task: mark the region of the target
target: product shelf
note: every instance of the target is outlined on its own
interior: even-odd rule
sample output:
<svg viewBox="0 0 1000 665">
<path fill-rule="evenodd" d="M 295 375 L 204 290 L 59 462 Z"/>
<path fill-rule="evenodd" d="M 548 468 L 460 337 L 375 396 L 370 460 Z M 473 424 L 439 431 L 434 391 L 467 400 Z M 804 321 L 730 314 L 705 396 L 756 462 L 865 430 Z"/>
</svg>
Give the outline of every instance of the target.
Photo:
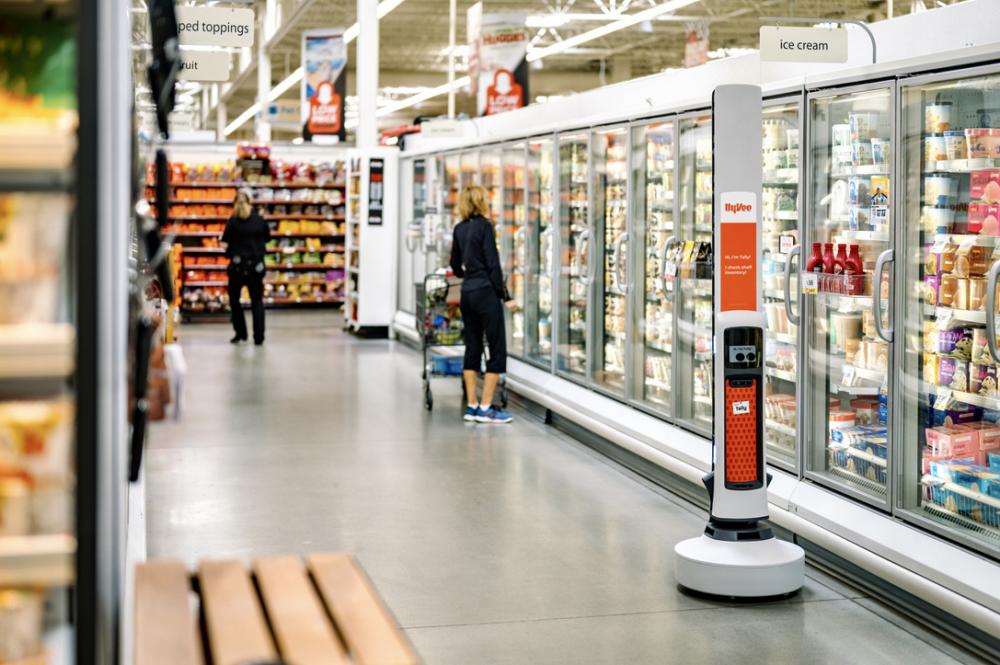
<svg viewBox="0 0 1000 665">
<path fill-rule="evenodd" d="M 0 192 L 69 192 L 74 182 L 74 174 L 71 168 L 30 168 L 22 169 L 3 167 L 0 171 Z"/>
<path fill-rule="evenodd" d="M 0 324 L 0 384 L 15 381 L 49 379 L 64 379 L 72 374 L 74 366 L 74 357 L 75 331 L 71 324 Z"/>
<path fill-rule="evenodd" d="M 270 270 L 343 270 L 343 266 L 339 267 L 325 264 L 283 264 L 265 263 L 265 269 Z"/>
<path fill-rule="evenodd" d="M 768 376 L 793 383 L 797 381 L 798 377 L 794 371 L 789 371 L 767 366 L 764 373 Z"/>
<path fill-rule="evenodd" d="M 44 588 L 69 585 L 74 582 L 76 539 L 72 536 L 65 534 L 9 536 L 0 537 L 0 587 L 37 587 Z"/>
</svg>

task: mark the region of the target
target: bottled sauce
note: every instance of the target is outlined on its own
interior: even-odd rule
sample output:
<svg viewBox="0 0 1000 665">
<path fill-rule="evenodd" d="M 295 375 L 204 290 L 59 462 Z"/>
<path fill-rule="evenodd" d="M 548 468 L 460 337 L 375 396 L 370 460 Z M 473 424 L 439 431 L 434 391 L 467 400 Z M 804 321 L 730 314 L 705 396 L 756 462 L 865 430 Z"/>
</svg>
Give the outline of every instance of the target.
<svg viewBox="0 0 1000 665">
<path fill-rule="evenodd" d="M 860 257 L 858 245 L 850 245 L 849 252 L 844 267 L 844 272 L 848 274 L 860 275 L 863 274 L 863 265 Z"/>
<path fill-rule="evenodd" d="M 815 241 L 812 245 L 812 253 L 807 262 L 805 268 L 806 272 L 823 272 L 823 257 L 821 249 L 821 243 Z"/>
<path fill-rule="evenodd" d="M 837 244 L 837 252 L 834 260 L 833 273 L 837 274 L 846 272 L 847 253 L 846 248 L 846 244 Z"/>
<path fill-rule="evenodd" d="M 823 272 L 825 273 L 832 274 L 834 270 L 834 265 L 835 259 L 833 251 L 833 243 L 824 243 L 823 264 Z"/>
</svg>

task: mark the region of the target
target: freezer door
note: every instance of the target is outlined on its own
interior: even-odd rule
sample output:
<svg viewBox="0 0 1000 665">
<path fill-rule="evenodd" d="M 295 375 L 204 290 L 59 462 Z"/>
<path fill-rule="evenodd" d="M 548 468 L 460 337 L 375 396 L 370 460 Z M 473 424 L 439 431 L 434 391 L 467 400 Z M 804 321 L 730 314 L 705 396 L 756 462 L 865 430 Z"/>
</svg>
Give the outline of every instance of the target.
<svg viewBox="0 0 1000 665">
<path fill-rule="evenodd" d="M 412 183 L 412 227 L 408 233 L 405 248 L 408 252 L 412 246 L 411 270 L 409 276 L 409 289 L 411 293 L 411 307 L 415 307 L 415 283 L 422 283 L 423 278 L 428 272 L 426 247 L 427 227 L 431 204 L 429 200 L 428 172 L 430 160 L 422 158 L 413 160 Z"/>
<path fill-rule="evenodd" d="M 803 289 L 809 290 L 805 315 L 807 378 L 803 438 L 806 472 L 811 477 L 878 506 L 887 506 L 890 455 L 887 400 L 892 352 L 888 324 L 882 325 L 880 303 L 888 301 L 889 279 L 880 279 L 879 272 L 889 278 L 893 246 L 890 192 L 893 166 L 892 149 L 894 89 L 886 85 L 809 96 L 810 158 L 807 248 L 803 248 Z"/>
<path fill-rule="evenodd" d="M 528 361 L 550 370 L 552 362 L 552 329 L 554 264 L 554 235 L 553 214 L 554 145 L 552 139 L 535 139 L 528 143 L 528 169 L 527 173 L 528 193 L 528 257 L 530 266 L 526 302 L 526 357 Z"/>
<path fill-rule="evenodd" d="M 526 178 L 526 147 L 524 143 L 504 147 L 502 157 L 503 179 L 503 235 L 511 239 L 511 249 L 508 264 L 504 266 L 504 273 L 513 302 L 512 308 L 506 311 L 507 321 L 508 351 L 511 356 L 523 359 L 525 351 L 525 312 L 528 272 L 528 231 L 526 205 L 527 201 Z"/>
<path fill-rule="evenodd" d="M 415 181 L 415 160 L 407 159 L 400 162 L 401 183 L 400 210 L 397 245 L 398 260 L 397 267 L 397 310 L 411 314 L 415 313 L 415 293 L 412 281 L 417 245 L 421 235 L 418 226 L 422 219 L 418 220 L 418 211 L 415 193 L 417 185 Z M 419 213 L 421 219 L 423 212 L 420 208 Z M 420 162 L 423 169 L 423 160 L 416 160 Z"/>
<path fill-rule="evenodd" d="M 480 184 L 479 159 L 480 155 L 478 151 L 467 151 L 460 154 L 460 187 L 462 188 L 476 184 Z"/>
<path fill-rule="evenodd" d="M 712 137 L 710 116 L 682 118 L 679 125 L 679 165 L 677 191 L 677 248 L 670 253 L 665 270 L 666 274 L 675 280 L 675 311 L 676 322 L 674 350 L 676 397 L 676 420 L 691 429 L 707 436 L 711 435 L 713 416 L 713 359 L 712 354 L 713 294 L 712 222 L 713 208 L 712 179 Z"/>
<path fill-rule="evenodd" d="M 628 131 L 625 127 L 595 131 L 592 136 L 594 226 L 600 241 L 595 247 L 601 250 L 600 272 L 595 284 L 602 319 L 593 322 L 596 342 L 593 349 L 595 360 L 592 377 L 595 384 L 611 392 L 625 394 L 626 315 L 628 234 L 627 229 L 627 191 L 628 169 L 627 155 Z"/>
<path fill-rule="evenodd" d="M 989 338 L 997 339 L 995 286 L 1000 267 L 995 251 L 1000 205 L 1000 74 L 982 70 L 959 79 L 955 73 L 925 79 L 901 88 L 901 130 L 902 144 L 899 213 L 902 217 L 900 267 L 906 301 L 897 311 L 904 325 L 897 399 L 897 476 L 901 483 L 895 495 L 901 514 L 995 556 L 1000 546 L 1000 426 L 995 423 L 1000 407 L 997 391 L 997 353 Z"/>
<path fill-rule="evenodd" d="M 633 356 L 635 384 L 633 388 L 636 401 L 646 407 L 668 416 L 672 414 L 673 385 L 674 305 L 675 301 L 676 271 L 669 275 L 666 266 L 680 245 L 674 219 L 675 177 L 675 121 L 653 123 L 632 128 L 631 179 L 632 228 L 637 271 L 641 277 L 634 295 Z"/>
<path fill-rule="evenodd" d="M 489 207 L 489 218 L 494 222 L 498 249 L 500 252 L 502 265 L 506 265 L 505 259 L 508 251 L 509 239 L 504 233 L 504 226 L 502 222 L 503 212 L 502 187 L 501 151 L 497 148 L 483 150 L 480 154 L 480 183 L 486 191 Z"/>
<path fill-rule="evenodd" d="M 578 381 L 584 381 L 588 372 L 589 305 L 592 282 L 593 250 L 594 245 L 590 212 L 589 138 L 586 133 L 558 137 L 559 245 L 560 249 L 558 291 L 559 296 L 556 365 L 558 373 Z"/>
<path fill-rule="evenodd" d="M 769 105 L 763 109 L 762 150 L 763 185 L 761 205 L 763 229 L 763 301 L 767 322 L 765 362 L 764 437 L 768 462 L 796 472 L 798 468 L 796 453 L 799 368 L 798 319 L 799 312 L 798 281 L 795 272 L 800 251 L 800 130 L 801 102 Z"/>
</svg>

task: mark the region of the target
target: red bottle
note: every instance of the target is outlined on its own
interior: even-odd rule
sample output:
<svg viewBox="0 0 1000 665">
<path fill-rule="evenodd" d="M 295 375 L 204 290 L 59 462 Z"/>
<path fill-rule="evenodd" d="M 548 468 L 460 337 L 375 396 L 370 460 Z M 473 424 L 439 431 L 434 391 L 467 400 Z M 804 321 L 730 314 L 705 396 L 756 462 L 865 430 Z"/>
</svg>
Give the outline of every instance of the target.
<svg viewBox="0 0 1000 665">
<path fill-rule="evenodd" d="M 849 253 L 844 266 L 845 273 L 859 275 L 863 274 L 863 265 L 860 257 L 858 245 L 850 245 Z"/>
<path fill-rule="evenodd" d="M 823 258 L 821 248 L 821 243 L 816 242 L 812 244 L 812 253 L 806 264 L 805 268 L 806 272 L 823 272 Z"/>
<path fill-rule="evenodd" d="M 833 243 L 824 243 L 823 264 L 823 272 L 831 275 L 834 271 L 834 264 L 835 260 L 833 250 Z"/>
<path fill-rule="evenodd" d="M 838 243 L 836 256 L 834 260 L 834 267 L 833 272 L 838 274 L 846 271 L 847 253 L 847 245 Z"/>
</svg>

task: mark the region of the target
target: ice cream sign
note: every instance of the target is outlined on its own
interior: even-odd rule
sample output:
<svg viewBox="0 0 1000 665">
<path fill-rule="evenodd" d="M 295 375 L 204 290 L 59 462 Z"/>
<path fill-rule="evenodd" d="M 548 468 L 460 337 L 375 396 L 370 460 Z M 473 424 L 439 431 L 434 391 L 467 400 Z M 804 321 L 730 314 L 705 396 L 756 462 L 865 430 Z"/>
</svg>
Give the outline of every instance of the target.
<svg viewBox="0 0 1000 665">
<path fill-rule="evenodd" d="M 830 28 L 764 26 L 760 27 L 760 56 L 762 61 L 789 62 L 843 63 L 847 61 L 848 51 L 847 31 L 842 28 Z"/>
<path fill-rule="evenodd" d="M 720 311 L 757 311 L 757 297 L 759 251 L 757 245 L 758 206 L 756 193 L 748 192 L 725 192 L 720 195 L 721 212 L 719 233 L 720 239 Z"/>
</svg>

